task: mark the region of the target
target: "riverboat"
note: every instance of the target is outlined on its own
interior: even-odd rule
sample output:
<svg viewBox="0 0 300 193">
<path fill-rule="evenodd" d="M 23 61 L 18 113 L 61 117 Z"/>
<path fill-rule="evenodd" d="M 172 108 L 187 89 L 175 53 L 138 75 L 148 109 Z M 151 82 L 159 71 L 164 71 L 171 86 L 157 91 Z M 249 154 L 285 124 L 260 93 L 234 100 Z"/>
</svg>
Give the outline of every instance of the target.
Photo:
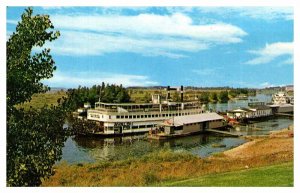
<svg viewBox="0 0 300 193">
<path fill-rule="evenodd" d="M 158 124 L 169 118 L 174 117 L 182 116 L 193 115 L 204 113 L 204 111 L 201 105 L 198 101 L 183 102 L 183 87 L 182 85 L 180 90 L 181 94 L 181 102 L 174 102 L 170 101 L 170 92 L 169 92 L 172 88 L 168 87 L 166 100 L 162 101 L 162 97 L 160 94 L 156 94 L 152 95 L 152 103 L 113 103 L 95 102 L 95 108 L 91 108 L 87 110 L 87 120 L 94 121 L 98 122 L 100 128 L 93 134 L 104 135 L 118 135 L 140 133 L 144 133 L 148 132 L 152 129 Z"/>
<path fill-rule="evenodd" d="M 271 107 L 274 114 L 279 113 L 293 113 L 294 109 L 294 98 L 293 96 L 289 96 L 284 92 L 279 92 L 277 93 L 272 95 L 272 103 L 267 106 Z"/>
</svg>

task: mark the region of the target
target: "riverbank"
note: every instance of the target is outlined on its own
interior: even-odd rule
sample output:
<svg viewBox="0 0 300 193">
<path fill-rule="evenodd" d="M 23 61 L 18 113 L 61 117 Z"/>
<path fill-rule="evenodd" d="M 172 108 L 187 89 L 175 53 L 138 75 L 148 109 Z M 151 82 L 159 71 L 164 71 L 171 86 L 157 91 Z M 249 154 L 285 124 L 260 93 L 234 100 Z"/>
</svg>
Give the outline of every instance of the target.
<svg viewBox="0 0 300 193">
<path fill-rule="evenodd" d="M 240 171 L 242 172 L 249 169 L 266 166 L 283 164 L 288 162 L 292 164 L 294 155 L 293 148 L 293 128 L 288 129 L 273 133 L 268 136 L 254 137 L 248 138 L 250 141 L 238 147 L 222 153 L 218 153 L 203 159 L 185 152 L 173 152 L 168 150 L 164 150 L 146 155 L 140 158 L 130 158 L 125 160 L 112 162 L 106 161 L 90 164 L 81 164 L 71 165 L 64 163 L 55 166 L 55 175 L 43 182 L 42 186 L 159 186 L 166 182 L 190 179 L 208 175 L 220 174 L 225 172 Z"/>
</svg>

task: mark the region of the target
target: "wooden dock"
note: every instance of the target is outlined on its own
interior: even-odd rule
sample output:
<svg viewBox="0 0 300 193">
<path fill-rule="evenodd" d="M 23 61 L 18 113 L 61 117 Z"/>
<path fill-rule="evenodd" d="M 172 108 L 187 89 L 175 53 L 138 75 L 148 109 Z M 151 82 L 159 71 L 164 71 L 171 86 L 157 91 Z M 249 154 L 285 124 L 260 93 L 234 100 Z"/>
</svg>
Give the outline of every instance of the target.
<svg viewBox="0 0 300 193">
<path fill-rule="evenodd" d="M 243 135 L 239 134 L 235 134 L 227 131 L 223 131 L 214 129 L 208 129 L 205 131 L 210 132 L 211 132 L 225 135 L 233 137 L 239 137 Z"/>
<path fill-rule="evenodd" d="M 187 133 L 183 134 L 162 134 L 164 133 L 158 134 L 148 135 L 148 139 L 163 140 L 167 139 L 183 137 L 187 136 L 194 135 L 201 133 L 209 132 L 214 133 L 220 134 L 232 137 L 239 137 L 243 135 L 239 134 L 235 134 L 227 131 L 223 131 L 214 129 L 207 129 L 203 132 L 203 131 Z"/>
<path fill-rule="evenodd" d="M 293 114 L 285 113 L 275 113 L 276 116 L 281 116 L 294 117 L 294 115 Z"/>
<path fill-rule="evenodd" d="M 163 134 L 165 133 L 157 134 L 152 134 L 148 135 L 148 139 L 162 140 L 174 138 L 178 138 L 187 136 L 194 135 L 201 133 L 203 132 L 200 131 L 198 132 L 193 132 L 182 134 Z"/>
</svg>

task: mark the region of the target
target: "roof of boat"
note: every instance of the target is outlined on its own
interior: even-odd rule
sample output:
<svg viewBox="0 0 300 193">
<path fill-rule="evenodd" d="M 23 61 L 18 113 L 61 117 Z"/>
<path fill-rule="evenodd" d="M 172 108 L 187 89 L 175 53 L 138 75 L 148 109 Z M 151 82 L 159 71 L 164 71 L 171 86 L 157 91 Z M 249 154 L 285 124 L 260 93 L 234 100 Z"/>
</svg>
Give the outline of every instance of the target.
<svg viewBox="0 0 300 193">
<path fill-rule="evenodd" d="M 214 113 L 204 113 L 192 115 L 181 116 L 177 116 L 173 118 L 169 119 L 164 122 L 164 125 L 173 125 L 173 121 L 174 119 L 174 124 L 175 126 L 179 126 L 187 124 L 203 122 L 207 121 L 220 120 L 224 119 L 222 115 L 221 117 L 219 114 L 212 112 Z"/>
</svg>

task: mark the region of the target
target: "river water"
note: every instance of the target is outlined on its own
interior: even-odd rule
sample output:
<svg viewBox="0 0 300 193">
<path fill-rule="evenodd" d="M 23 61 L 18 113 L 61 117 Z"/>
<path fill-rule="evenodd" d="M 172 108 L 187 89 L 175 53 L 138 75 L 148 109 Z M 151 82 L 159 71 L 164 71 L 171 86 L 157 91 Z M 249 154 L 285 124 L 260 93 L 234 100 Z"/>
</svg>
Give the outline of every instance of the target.
<svg viewBox="0 0 300 193">
<path fill-rule="evenodd" d="M 200 157 L 205 157 L 217 152 L 221 152 L 233 148 L 246 142 L 247 141 L 241 138 L 224 137 L 213 134 L 202 134 L 167 140 L 162 141 L 150 140 L 147 139 L 147 134 L 143 135 L 139 135 L 122 137 L 108 138 L 98 138 L 72 137 L 68 138 L 63 149 L 62 161 L 66 161 L 69 163 L 82 163 L 109 160 L 120 160 L 132 157 L 139 157 L 149 153 L 164 149 L 168 149 L 174 151 L 187 151 Z M 293 120 L 288 118 L 281 117 L 277 118 L 271 119 L 265 121 L 252 123 L 244 126 L 239 126 L 231 129 L 231 132 L 244 135 L 258 135 L 267 134 L 273 130 L 279 130 L 293 124 Z M 259 101 L 270 102 L 271 97 L 266 95 L 258 95 L 247 100 L 231 101 L 227 103 L 208 104 L 209 108 L 215 111 L 224 111 L 239 107 L 246 107 L 249 101 L 258 99 Z M 211 146 L 214 144 L 220 144 L 225 145 L 225 147 L 215 148 Z"/>
</svg>

